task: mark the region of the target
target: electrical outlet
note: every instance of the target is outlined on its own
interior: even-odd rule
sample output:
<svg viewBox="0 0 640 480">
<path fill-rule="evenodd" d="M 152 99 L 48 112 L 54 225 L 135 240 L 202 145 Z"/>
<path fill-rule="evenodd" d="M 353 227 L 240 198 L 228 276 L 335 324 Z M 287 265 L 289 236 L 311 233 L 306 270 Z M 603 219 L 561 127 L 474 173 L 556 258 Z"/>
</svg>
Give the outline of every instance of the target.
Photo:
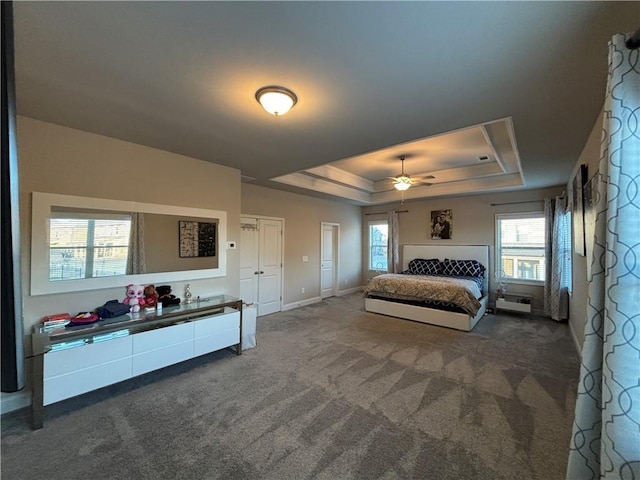
<svg viewBox="0 0 640 480">
<path fill-rule="evenodd" d="M 301 293 L 304 294 L 305 293 L 305 289 L 303 286 L 301 289 Z"/>
</svg>

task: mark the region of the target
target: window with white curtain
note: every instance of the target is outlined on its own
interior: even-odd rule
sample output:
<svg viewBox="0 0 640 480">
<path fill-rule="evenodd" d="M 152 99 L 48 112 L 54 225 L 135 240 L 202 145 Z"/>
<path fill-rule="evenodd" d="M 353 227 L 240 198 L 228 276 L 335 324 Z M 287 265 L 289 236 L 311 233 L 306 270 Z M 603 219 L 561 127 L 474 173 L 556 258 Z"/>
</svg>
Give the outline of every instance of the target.
<svg viewBox="0 0 640 480">
<path fill-rule="evenodd" d="M 387 248 L 388 250 L 388 223 L 385 219 L 378 221 L 370 221 L 368 230 L 369 234 L 368 246 L 369 254 L 369 270 L 384 271 L 388 271 Z"/>
<path fill-rule="evenodd" d="M 543 284 L 545 280 L 545 220 L 543 212 L 534 212 L 530 213 L 508 214 L 496 214 L 496 277 L 512 282 Z"/>
<path fill-rule="evenodd" d="M 562 244 L 566 254 L 563 257 L 562 270 L 563 276 L 562 280 L 564 286 L 566 286 L 570 295 L 572 294 L 572 264 L 571 260 L 572 244 L 571 231 L 573 223 L 572 222 L 572 213 L 568 209 L 564 215 L 564 219 L 562 231 Z"/>
</svg>

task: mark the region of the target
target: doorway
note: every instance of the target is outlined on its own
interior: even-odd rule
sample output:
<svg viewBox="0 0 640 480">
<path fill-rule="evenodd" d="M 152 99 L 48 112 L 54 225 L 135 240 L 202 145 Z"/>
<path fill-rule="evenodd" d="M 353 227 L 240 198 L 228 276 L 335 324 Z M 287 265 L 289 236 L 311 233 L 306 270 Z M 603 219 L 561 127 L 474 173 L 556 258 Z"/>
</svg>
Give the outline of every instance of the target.
<svg viewBox="0 0 640 480">
<path fill-rule="evenodd" d="M 257 315 L 262 316 L 281 311 L 282 295 L 282 284 L 283 252 L 282 254 L 284 219 L 252 216 L 241 216 L 240 250 L 240 295 L 244 302 L 257 304 Z"/>
<path fill-rule="evenodd" d="M 321 299 L 337 295 L 339 288 L 338 272 L 339 258 L 339 242 L 340 228 L 339 224 L 335 223 L 322 222 L 321 227 Z"/>
</svg>

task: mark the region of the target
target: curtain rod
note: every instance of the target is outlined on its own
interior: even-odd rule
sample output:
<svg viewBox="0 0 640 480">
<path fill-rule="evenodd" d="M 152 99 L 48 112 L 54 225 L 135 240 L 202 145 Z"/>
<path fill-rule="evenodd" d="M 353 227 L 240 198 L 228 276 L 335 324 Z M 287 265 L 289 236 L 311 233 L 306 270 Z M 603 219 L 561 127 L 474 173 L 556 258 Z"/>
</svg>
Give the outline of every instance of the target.
<svg viewBox="0 0 640 480">
<path fill-rule="evenodd" d="M 543 198 L 542 200 L 536 200 L 522 201 L 514 202 L 494 203 L 489 204 L 492 206 L 510 205 L 519 204 L 529 203 L 544 202 Z M 564 196 L 560 196 L 559 199 L 564 199 Z"/>
<path fill-rule="evenodd" d="M 370 213 L 365 213 L 366 216 L 371 215 L 375 215 L 386 214 L 390 212 L 372 212 Z M 406 210 L 400 210 L 395 212 L 399 213 L 407 213 L 410 211 Z"/>
<path fill-rule="evenodd" d="M 494 203 L 489 204 L 492 206 L 511 205 L 517 204 L 530 203 L 542 202 L 545 200 L 532 200 L 528 201 L 520 201 L 514 202 Z"/>
</svg>

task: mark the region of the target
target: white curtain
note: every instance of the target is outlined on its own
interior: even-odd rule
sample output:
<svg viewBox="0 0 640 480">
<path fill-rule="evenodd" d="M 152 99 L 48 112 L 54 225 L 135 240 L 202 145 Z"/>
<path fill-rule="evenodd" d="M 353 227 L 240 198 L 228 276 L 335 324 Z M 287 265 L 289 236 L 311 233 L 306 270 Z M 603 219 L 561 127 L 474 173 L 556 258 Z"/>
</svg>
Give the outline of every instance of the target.
<svg viewBox="0 0 640 480">
<path fill-rule="evenodd" d="M 146 266 L 144 230 L 144 214 L 137 212 L 131 212 L 131 227 L 129 244 L 127 262 L 127 274 L 141 274 L 146 273 Z"/>
<path fill-rule="evenodd" d="M 546 267 L 544 293 L 544 314 L 555 320 L 563 320 L 568 318 L 568 289 L 571 278 L 571 238 L 565 197 L 557 197 L 553 199 L 545 199 L 544 204 L 546 231 L 547 238 L 545 244 Z"/>
<path fill-rule="evenodd" d="M 591 264 L 592 277 L 589 283 L 589 289 L 582 362 L 567 475 L 567 479 L 640 479 L 640 67 L 639 50 L 628 50 L 625 45 L 625 35 L 615 35 L 609 45 L 609 75 L 606 96 L 596 213 L 595 239 Z"/>
<path fill-rule="evenodd" d="M 401 269 L 400 265 L 399 248 L 399 232 L 398 211 L 392 211 L 388 213 L 388 247 L 387 251 L 388 269 L 388 273 L 399 273 Z"/>
</svg>

